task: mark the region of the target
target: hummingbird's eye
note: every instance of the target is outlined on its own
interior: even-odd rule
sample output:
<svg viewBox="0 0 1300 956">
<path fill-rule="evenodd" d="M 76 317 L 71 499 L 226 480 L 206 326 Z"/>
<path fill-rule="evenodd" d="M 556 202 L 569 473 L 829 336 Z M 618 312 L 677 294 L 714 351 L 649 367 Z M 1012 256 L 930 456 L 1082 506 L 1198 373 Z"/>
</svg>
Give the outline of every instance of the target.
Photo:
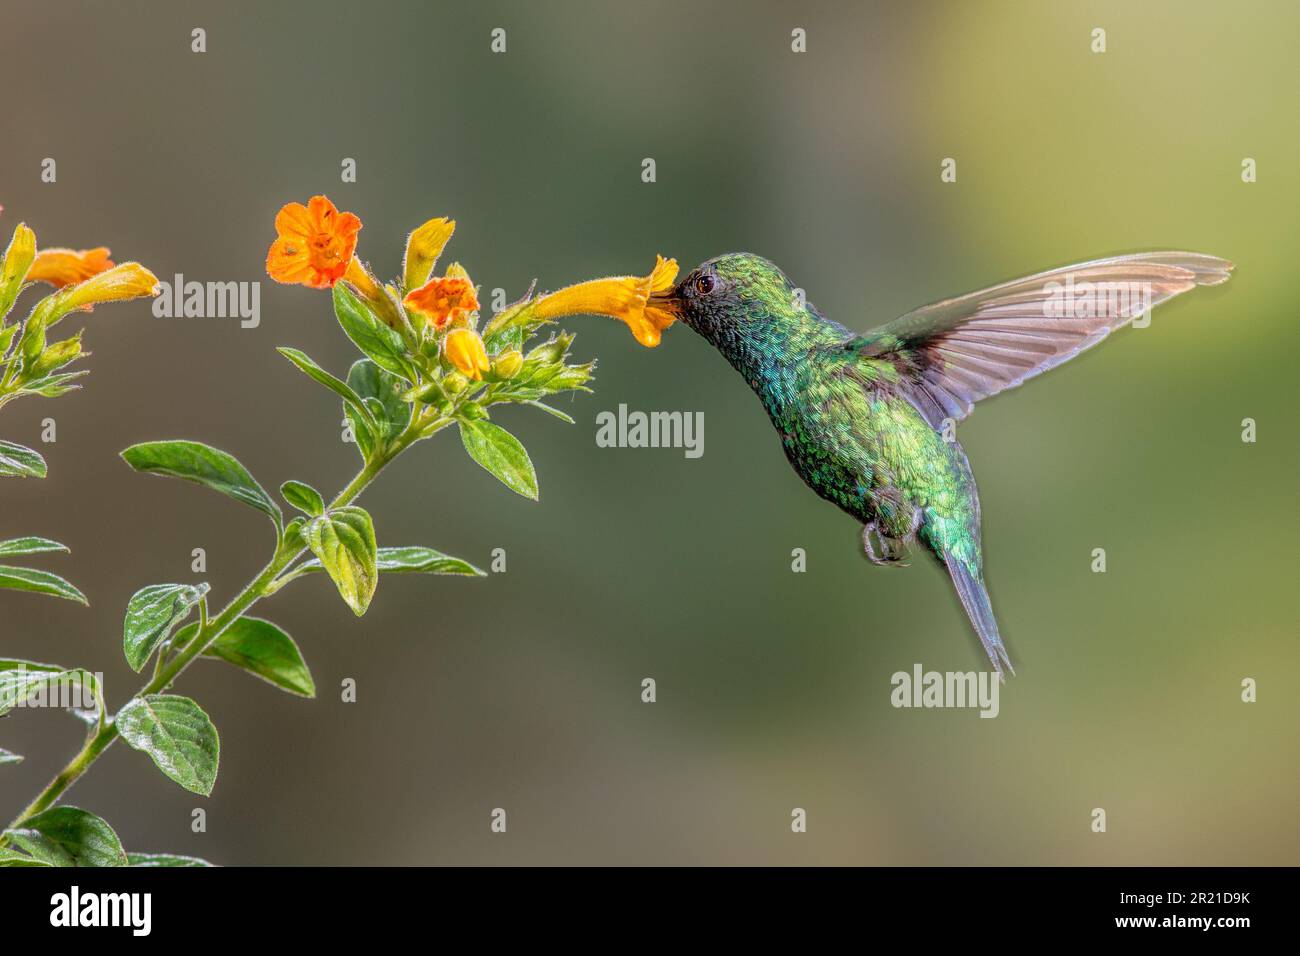
<svg viewBox="0 0 1300 956">
<path fill-rule="evenodd" d="M 708 295 L 712 293 L 716 287 L 716 281 L 715 277 L 709 274 L 703 274 L 695 279 L 695 287 L 698 293 L 702 295 Z"/>
</svg>

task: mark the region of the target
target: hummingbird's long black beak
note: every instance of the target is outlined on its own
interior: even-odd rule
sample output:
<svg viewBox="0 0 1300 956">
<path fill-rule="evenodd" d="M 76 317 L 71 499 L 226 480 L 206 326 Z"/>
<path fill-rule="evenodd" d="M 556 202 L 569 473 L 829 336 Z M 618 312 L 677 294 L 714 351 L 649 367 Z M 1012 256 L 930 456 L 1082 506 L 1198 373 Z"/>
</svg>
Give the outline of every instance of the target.
<svg viewBox="0 0 1300 956">
<path fill-rule="evenodd" d="M 679 286 L 674 286 L 664 291 L 650 294 L 647 300 L 647 307 L 657 309 L 669 314 L 674 319 L 680 319 L 682 315 L 682 300 L 678 292 Z"/>
</svg>

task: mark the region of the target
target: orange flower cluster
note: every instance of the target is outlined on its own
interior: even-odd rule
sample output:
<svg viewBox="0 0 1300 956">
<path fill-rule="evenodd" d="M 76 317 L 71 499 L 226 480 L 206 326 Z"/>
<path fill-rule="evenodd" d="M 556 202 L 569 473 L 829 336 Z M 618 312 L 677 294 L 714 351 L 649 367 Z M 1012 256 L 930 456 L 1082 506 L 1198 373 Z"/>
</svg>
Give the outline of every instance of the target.
<svg viewBox="0 0 1300 956">
<path fill-rule="evenodd" d="M 398 294 L 409 318 L 418 316 L 437 332 L 451 328 L 443 343 L 443 353 L 449 363 L 471 378 L 479 379 L 488 368 L 487 353 L 470 317 L 480 309 L 476 288 L 465 269 L 454 262 L 442 276 L 432 276 L 433 268 L 455 229 L 455 222 L 445 218 L 431 219 L 408 236 L 400 293 L 391 286 L 382 288 L 354 254 L 361 220 L 352 213 L 340 212 L 325 196 L 314 196 L 307 206 L 289 202 L 276 216 L 277 237 L 267 255 L 267 271 L 275 281 L 325 288 L 342 279 L 352 284 L 384 314 L 390 325 L 401 320 L 393 302 Z M 625 321 L 639 342 L 649 348 L 659 344 L 662 331 L 676 321 L 677 315 L 651 298 L 670 292 L 678 272 L 677 261 L 659 256 L 650 275 L 613 277 L 576 284 L 537 299 L 529 307 L 531 317 L 544 321 L 577 314 L 602 314 Z"/>
</svg>

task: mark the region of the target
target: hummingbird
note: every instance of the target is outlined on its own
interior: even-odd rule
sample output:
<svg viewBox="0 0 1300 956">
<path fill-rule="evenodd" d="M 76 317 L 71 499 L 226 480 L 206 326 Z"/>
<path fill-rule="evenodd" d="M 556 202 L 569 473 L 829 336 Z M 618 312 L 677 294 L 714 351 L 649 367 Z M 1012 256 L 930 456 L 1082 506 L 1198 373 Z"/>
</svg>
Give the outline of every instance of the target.
<svg viewBox="0 0 1300 956">
<path fill-rule="evenodd" d="M 1111 332 L 1148 315 L 1151 307 L 1195 287 L 1217 285 L 1229 279 L 1231 261 L 1190 251 L 1126 254 L 1067 266 L 923 306 L 866 333 L 857 333 L 823 315 L 775 264 L 757 255 L 734 252 L 705 261 L 670 288 L 651 294 L 648 304 L 684 322 L 720 352 L 760 398 L 793 469 L 812 490 L 862 523 L 863 553 L 876 565 L 899 566 L 918 544 L 945 568 L 967 616 L 1000 681 L 1013 670 L 985 585 L 977 485 L 954 428 L 978 403 L 1063 363 L 1100 342 Z"/>
</svg>

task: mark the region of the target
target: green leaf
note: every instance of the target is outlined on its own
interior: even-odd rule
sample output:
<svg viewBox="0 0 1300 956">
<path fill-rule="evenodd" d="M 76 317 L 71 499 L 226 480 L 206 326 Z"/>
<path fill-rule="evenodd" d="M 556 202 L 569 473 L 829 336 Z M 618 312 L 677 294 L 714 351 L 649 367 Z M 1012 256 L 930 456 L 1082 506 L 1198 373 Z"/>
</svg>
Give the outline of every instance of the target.
<svg viewBox="0 0 1300 956">
<path fill-rule="evenodd" d="M 70 391 L 80 389 L 80 385 L 68 384 L 81 377 L 89 374 L 89 370 L 80 370 L 49 375 L 28 383 L 21 388 L 16 394 L 33 394 L 48 398 L 57 397 Z"/>
<path fill-rule="evenodd" d="M 364 402 L 368 418 L 363 420 L 350 406 L 345 406 L 345 413 L 353 425 L 353 430 L 364 458 L 369 459 L 376 445 L 390 440 L 400 434 L 407 427 L 412 414 L 410 405 L 400 397 L 406 389 L 401 379 L 384 370 L 368 359 L 362 359 L 354 363 L 348 373 L 348 385 Z"/>
<path fill-rule="evenodd" d="M 148 586 L 137 592 L 129 602 L 124 623 L 124 654 L 133 671 L 140 672 L 160 642 L 166 639 L 176 625 L 186 618 L 210 589 L 206 582 L 197 585 L 169 584 Z"/>
<path fill-rule="evenodd" d="M 359 507 L 350 506 L 338 509 L 308 522 L 303 528 L 303 536 L 309 548 L 333 580 L 341 596 L 357 616 L 364 615 L 378 584 L 376 545 L 372 522 L 369 514 Z"/>
<path fill-rule="evenodd" d="M 121 453 L 124 460 L 136 470 L 175 477 L 204 485 L 267 514 L 279 529 L 283 523 L 280 509 L 238 460 L 224 452 L 198 442 L 178 440 L 141 443 L 128 448 Z"/>
<path fill-rule="evenodd" d="M 484 336 L 485 345 L 493 355 L 513 349 L 522 350 L 526 337 L 526 330 L 521 326 L 515 326 L 499 330 Z"/>
<path fill-rule="evenodd" d="M 40 862 L 55 866 L 124 866 L 128 861 L 119 839 L 109 824 L 96 815 L 72 806 L 55 806 L 24 821 L 21 826 L 5 831 L 5 835 Z"/>
<path fill-rule="evenodd" d="M 213 867 L 211 863 L 200 858 L 189 856 L 159 853 L 147 853 L 131 852 L 127 854 L 129 867 Z"/>
<path fill-rule="evenodd" d="M 34 450 L 18 444 L 0 440 L 0 477 L 31 477 L 44 478 L 47 473 L 47 466 L 42 456 Z"/>
<path fill-rule="evenodd" d="M 381 573 L 423 573 L 444 575 L 485 576 L 485 572 L 461 559 L 449 556 L 430 548 L 418 546 L 378 548 L 376 563 L 377 571 Z M 295 568 L 295 575 L 323 571 L 319 560 L 312 559 Z"/>
<path fill-rule="evenodd" d="M 485 572 L 462 560 L 425 547 L 417 546 L 408 546 L 378 549 L 377 565 L 379 572 L 398 573 L 424 573 L 449 575 L 485 576 Z"/>
<path fill-rule="evenodd" d="M 0 660 L 0 716 L 4 716 L 32 695 L 40 687 L 50 683 L 66 673 L 62 667 L 21 660 Z"/>
<path fill-rule="evenodd" d="M 325 504 L 322 497 L 318 491 L 306 483 L 290 480 L 281 485 L 281 494 L 289 504 L 312 516 L 318 516 L 325 510 Z"/>
<path fill-rule="evenodd" d="M 364 416 L 369 416 L 361 397 L 347 384 L 323 369 L 304 353 L 296 349 L 285 347 L 276 349 L 302 371 L 314 380 L 330 389 L 343 399 L 346 404 Z"/>
<path fill-rule="evenodd" d="M 65 709 L 90 723 L 98 723 L 104 709 L 102 689 L 95 674 L 80 668 L 67 669 L 57 666 L 21 660 L 0 660 L 0 717 L 20 706 L 36 706 L 27 702 L 46 693 L 40 704 Z M 87 703 L 87 689 L 91 699 Z"/>
<path fill-rule="evenodd" d="M 535 471 L 527 452 L 518 440 L 504 429 L 487 420 L 459 422 L 462 441 L 467 451 L 474 460 L 516 493 L 534 500 L 538 499 L 538 485 Z"/>
<path fill-rule="evenodd" d="M 2 541 L 0 541 L 0 556 L 9 556 L 49 552 L 69 552 L 68 548 L 60 543 L 41 537 L 30 536 Z"/>
<path fill-rule="evenodd" d="M 219 740 L 217 731 L 204 711 L 190 698 L 173 695 L 155 694 L 132 699 L 118 713 L 115 720 L 118 730 L 130 746 L 148 754 L 164 774 L 186 789 L 205 796 L 210 795 L 216 779 L 219 759 Z"/>
<path fill-rule="evenodd" d="M 314 681 L 297 645 L 288 634 L 272 623 L 258 618 L 243 617 L 238 619 L 225 630 L 209 648 L 204 651 L 204 656 L 223 660 L 249 672 L 288 692 L 309 698 L 316 696 Z M 177 633 L 175 643 L 177 647 L 184 647 L 197 631 L 198 624 L 190 624 Z"/>
<path fill-rule="evenodd" d="M 366 305 L 350 292 L 344 283 L 340 282 L 333 286 L 333 298 L 336 315 L 343 330 L 358 348 L 382 368 L 413 383 L 416 379 L 409 366 L 406 347 L 402 337 L 376 317 Z"/>
<path fill-rule="evenodd" d="M 17 763 L 23 760 L 23 756 L 11 752 L 0 747 L 0 765 Z"/>
<path fill-rule="evenodd" d="M 0 588 L 19 590 L 55 596 L 88 605 L 87 599 L 78 589 L 61 577 L 41 570 L 17 567 L 0 566 Z"/>
<path fill-rule="evenodd" d="M 575 419 L 563 412 L 539 401 L 533 400 L 527 400 L 525 403 L 541 410 L 569 424 L 576 424 Z"/>
<path fill-rule="evenodd" d="M 36 670 L 50 672 L 62 672 L 64 668 L 57 665 L 45 664 L 22 659 L 0 659 L 0 671 L 12 670 L 17 669 Z"/>
<path fill-rule="evenodd" d="M 5 847 L 0 847 L 0 867 L 48 867 L 50 864 Z"/>
</svg>

